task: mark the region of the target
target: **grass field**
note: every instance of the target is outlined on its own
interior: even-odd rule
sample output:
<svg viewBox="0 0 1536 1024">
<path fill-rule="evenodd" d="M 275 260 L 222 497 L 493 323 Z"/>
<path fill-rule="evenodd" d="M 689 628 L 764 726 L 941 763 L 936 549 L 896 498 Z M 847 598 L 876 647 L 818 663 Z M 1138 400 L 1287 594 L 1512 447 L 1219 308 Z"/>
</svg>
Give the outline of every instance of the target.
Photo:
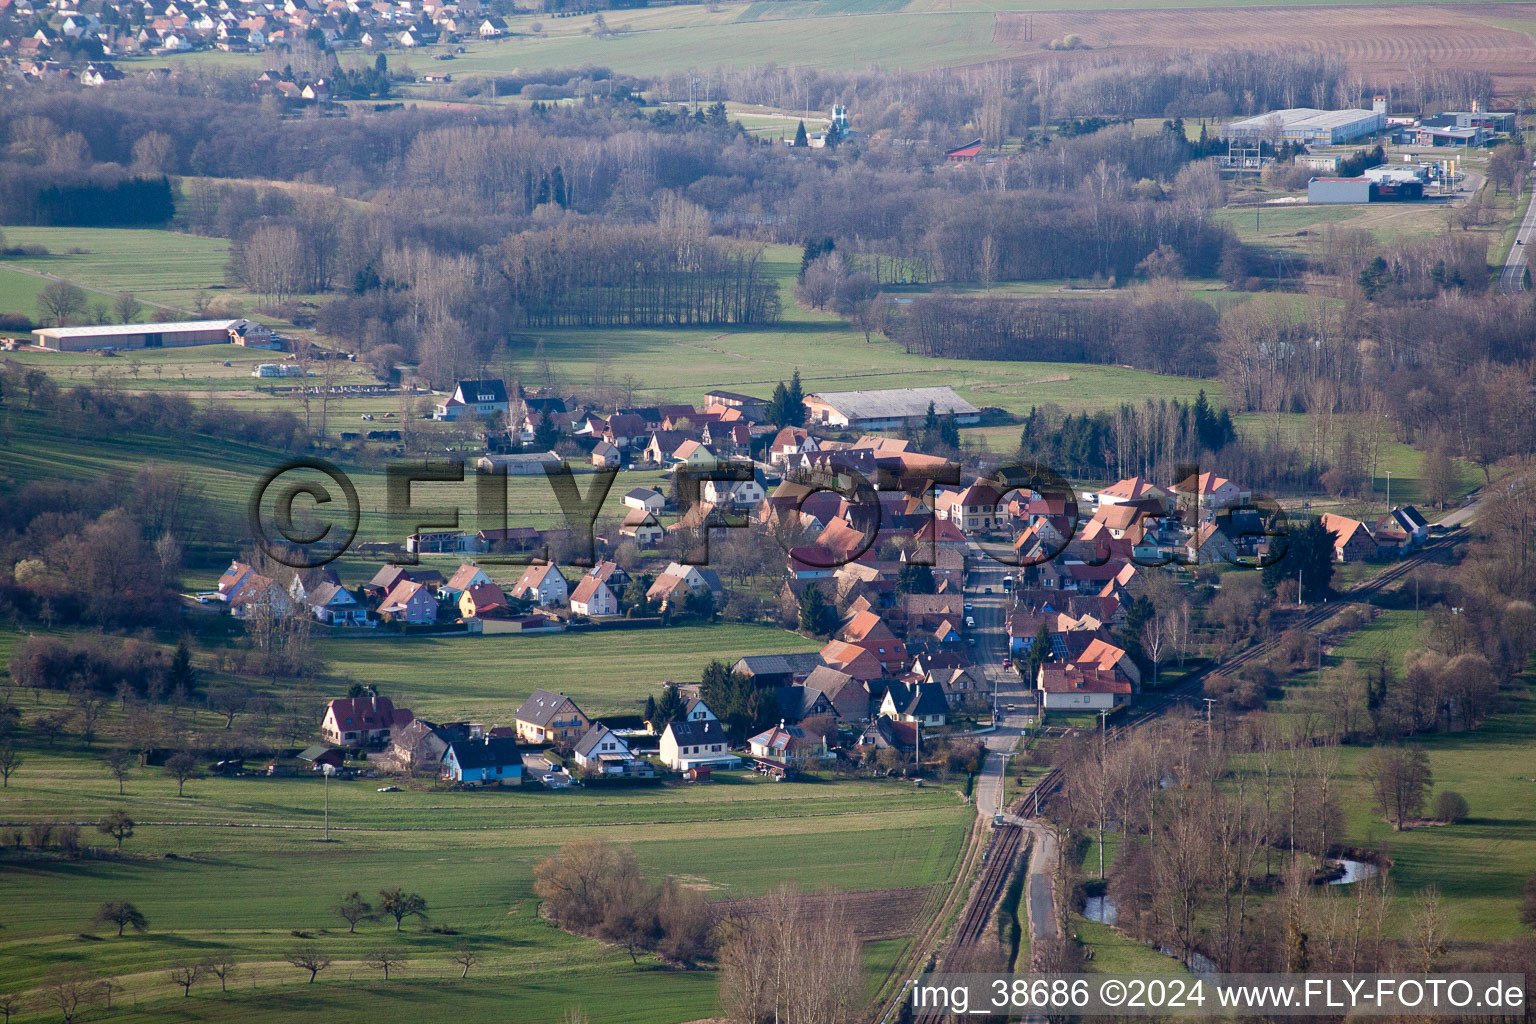
<svg viewBox="0 0 1536 1024">
<path fill-rule="evenodd" d="M 333 640 L 322 647 L 334 673 L 379 685 L 398 702 L 445 721 L 466 717 L 510 725 L 512 712 L 535 687 L 555 689 L 573 696 L 590 714 L 639 713 L 646 697 L 656 693 L 664 681 L 696 682 L 707 662 L 716 657 L 734 660 L 746 655 L 816 651 L 822 645 L 787 631 L 747 625 L 720 624 L 581 634 L 398 639 L 379 637 Z"/>
<path fill-rule="evenodd" d="M 156 229 L 49 227 L 15 226 L 2 228 L 8 245 L 42 245 L 50 251 L 48 256 L 12 256 L 0 262 L 0 312 L 19 312 L 36 317 L 35 291 L 47 282 L 14 272 L 20 268 L 70 280 L 92 292 L 89 302 L 110 307 L 114 295 L 129 291 L 145 305 L 141 314 L 146 320 L 159 315 L 182 320 L 193 307 L 198 291 L 206 291 L 214 301 L 227 305 L 233 302 L 249 313 L 256 303 L 256 297 L 226 282 L 229 240 Z M 29 295 L 26 284 L 10 280 L 19 276 L 37 282 Z M 263 316 L 263 322 L 282 325 L 280 320 Z M 315 296 L 298 296 L 301 301 Z"/>
<path fill-rule="evenodd" d="M 1350 8 L 1382 5 L 1355 0 L 1343 4 L 1295 0 L 1276 5 L 1257 0 L 1153 0 L 1128 11 L 1122 0 L 1092 0 L 1068 8 L 1059 0 L 794 0 L 784 3 L 750 2 L 686 5 L 618 12 L 606 21 L 617 33 L 601 38 L 592 37 L 590 16 L 555 19 L 543 14 L 509 17 L 510 37 L 493 41 L 470 40 L 452 68 L 455 75 L 507 73 L 515 69 L 599 65 L 638 75 L 766 64 L 861 71 L 870 66 L 913 69 L 969 65 L 1000 58 L 1040 58 L 1039 40 L 1077 31 L 1095 50 L 1112 55 L 1155 47 L 1186 50 L 1193 40 L 1210 49 L 1235 47 L 1274 36 L 1267 28 L 1255 33 L 1251 23 L 1258 17 L 1296 27 L 1285 20 L 1284 8 L 1337 6 L 1344 11 L 1308 19 L 1305 46 L 1334 52 L 1366 72 L 1384 75 L 1434 60 L 1520 74 L 1522 29 L 1497 17 L 1498 5 L 1471 7 L 1410 2 L 1381 9 L 1387 48 L 1356 45 L 1347 29 L 1361 20 Z M 260 69 L 263 56 L 206 52 L 185 55 L 146 57 L 129 62 L 135 66 L 206 65 Z M 1020 34 L 1018 12 L 1044 12 L 1033 39 Z M 437 47 L 392 56 L 392 62 L 428 60 Z"/>
<path fill-rule="evenodd" d="M 1341 795 L 1345 813 L 1344 844 L 1381 850 L 1392 859 L 1391 877 L 1398 893 L 1397 924 L 1407 921 L 1421 889 L 1432 884 L 1441 890 L 1452 936 L 1463 942 L 1503 939 L 1522 933 L 1516 916 L 1521 890 L 1536 865 L 1536 748 L 1530 741 L 1536 730 L 1536 707 L 1527 678 L 1501 696 L 1502 709 L 1474 731 L 1417 736 L 1408 741 L 1429 753 L 1434 784 L 1430 799 L 1445 789 L 1462 793 L 1471 807 L 1470 819 L 1462 824 L 1393 831 L 1377 808 L 1359 764 L 1369 748 L 1358 746 L 1341 747 L 1343 772 Z M 1412 607 L 1387 610 L 1328 647 L 1324 665 L 1337 666 L 1349 659 L 1365 665 L 1384 657 L 1399 675 L 1409 654 L 1424 647 Z M 1316 702 L 1327 699 L 1315 687 L 1315 672 L 1305 672 L 1289 687 L 1279 712 L 1290 715 L 1326 713 Z"/>
<path fill-rule="evenodd" d="M 71 861 L 6 855 L 5 939 L 0 942 L 0 973 L 9 989 L 29 989 L 72 968 L 115 977 L 132 1020 L 326 1020 L 365 983 L 374 1012 L 402 1013 L 422 999 L 442 1003 L 467 1020 L 505 1020 L 508 1001 L 516 1002 L 519 1021 L 557 1022 L 567 1008 L 583 1007 L 595 1021 L 675 1022 L 710 1016 L 716 1000 L 713 971 L 670 972 L 645 955 L 636 966 L 619 950 L 563 934 L 539 919 L 531 885 L 532 866 L 564 841 L 590 835 L 633 846 L 648 871 L 675 876 L 715 898 L 751 897 L 786 879 L 813 890 L 920 889 L 950 877 L 971 813 L 953 792 L 872 782 L 773 783 L 743 775 L 707 786 L 618 791 L 379 792 L 368 779 L 330 783 L 331 842 L 318 831 L 322 783 L 314 778 L 193 779 L 179 798 L 174 781 L 156 768 L 134 771 L 123 797 L 90 752 L 34 752 L 0 795 L 0 818 L 94 821 L 111 809 L 125 809 L 141 823 L 121 859 Z M 391 922 L 363 925 L 351 936 L 328 908 L 352 888 L 368 894 L 392 884 L 423 894 L 438 934 L 410 922 L 398 938 Z M 228 996 L 205 983 L 185 1002 L 164 973 L 177 959 L 229 951 L 243 964 Z M 106 899 L 128 899 L 150 919 L 146 934 L 89 938 L 93 910 Z M 281 957 L 301 941 L 290 932 L 302 932 L 337 962 L 313 987 Z M 409 959 L 399 979 L 385 985 L 359 961 L 381 946 L 399 946 Z M 465 984 L 447 955 L 460 943 L 476 949 L 482 960 Z M 868 951 L 872 967 L 887 965 L 901 950 L 899 941 Z"/>
</svg>

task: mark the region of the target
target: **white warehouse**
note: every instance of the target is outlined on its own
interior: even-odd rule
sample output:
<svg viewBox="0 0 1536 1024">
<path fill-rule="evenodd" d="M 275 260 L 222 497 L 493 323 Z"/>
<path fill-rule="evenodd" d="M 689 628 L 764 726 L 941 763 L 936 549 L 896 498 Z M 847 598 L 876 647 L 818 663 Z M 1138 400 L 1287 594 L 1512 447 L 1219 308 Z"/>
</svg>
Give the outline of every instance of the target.
<svg viewBox="0 0 1536 1024">
<path fill-rule="evenodd" d="M 1272 111 L 1228 123 L 1221 127 L 1221 138 L 1233 140 L 1267 141 L 1273 143 L 1293 142 L 1302 144 L 1337 145 L 1384 131 L 1386 124 L 1386 99 L 1377 96 L 1372 110 L 1350 109 L 1329 111 L 1312 108 L 1290 108 Z"/>
</svg>

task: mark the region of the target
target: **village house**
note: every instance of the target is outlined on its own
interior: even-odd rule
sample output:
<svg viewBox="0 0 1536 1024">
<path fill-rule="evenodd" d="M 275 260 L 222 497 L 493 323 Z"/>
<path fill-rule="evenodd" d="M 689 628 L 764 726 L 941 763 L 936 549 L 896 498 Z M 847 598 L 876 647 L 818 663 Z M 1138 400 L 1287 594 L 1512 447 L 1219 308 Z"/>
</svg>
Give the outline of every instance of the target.
<svg viewBox="0 0 1536 1024">
<path fill-rule="evenodd" d="M 511 591 L 511 596 L 519 600 L 529 601 L 541 607 L 563 606 L 567 603 L 569 594 L 567 583 L 556 564 L 551 562 L 546 564 L 530 566 L 526 569 Z"/>
<path fill-rule="evenodd" d="M 466 563 L 461 565 L 448 580 L 439 589 L 439 596 L 446 600 L 457 601 L 460 596 L 473 586 L 492 584 L 491 578 L 478 566 Z"/>
<path fill-rule="evenodd" d="M 620 526 L 619 533 L 620 538 L 631 541 L 639 548 L 652 548 L 658 546 L 666 534 L 652 513 L 633 507 L 626 515 Z"/>
<path fill-rule="evenodd" d="M 436 774 L 441 770 L 442 758 L 453 740 L 465 732 L 461 729 L 452 726 L 442 727 L 424 719 L 416 718 L 405 725 L 394 730 L 386 758 L 402 770 L 412 774 Z"/>
<path fill-rule="evenodd" d="M 517 710 L 514 717 L 515 736 L 519 741 L 534 744 L 544 744 L 578 740 L 587 730 L 592 723 L 570 697 L 543 689 L 537 689 Z"/>
<path fill-rule="evenodd" d="M 439 607 L 437 600 L 427 589 L 424 584 L 405 579 L 397 584 L 385 597 L 376 610 L 379 617 L 387 621 L 416 625 L 434 623 L 437 619 Z"/>
<path fill-rule="evenodd" d="M 824 737 L 799 725 L 787 724 L 782 719 L 778 726 L 770 728 L 748 739 L 748 748 L 753 757 L 787 767 L 797 767 L 817 759 L 828 758 L 832 756 L 827 749 Z"/>
<path fill-rule="evenodd" d="M 1169 496 L 1167 491 L 1141 476 L 1121 480 L 1097 493 L 1097 501 L 1100 506 L 1109 506 L 1151 499 L 1166 503 Z"/>
<path fill-rule="evenodd" d="M 882 700 L 879 709 L 879 715 L 899 721 L 918 724 L 924 727 L 941 727 L 946 723 L 949 710 L 949 703 L 940 687 L 926 683 L 909 683 L 897 680 L 891 683 Z"/>
<path fill-rule="evenodd" d="M 1093 711 L 1108 710 L 1131 701 L 1132 684 L 1119 673 L 1071 663 L 1065 664 L 1048 663 L 1041 665 L 1036 679 L 1044 710 Z"/>
<path fill-rule="evenodd" d="M 592 465 L 598 469 L 617 469 L 622 467 L 623 461 L 623 453 L 615 446 L 606 441 L 599 441 L 594 447 L 590 459 Z"/>
<path fill-rule="evenodd" d="M 467 786 L 503 785 L 521 782 L 523 770 L 522 753 L 513 737 L 482 735 L 453 739 L 441 757 L 441 774 L 445 780 Z"/>
<path fill-rule="evenodd" d="M 740 766 L 741 758 L 729 752 L 729 742 L 719 722 L 712 719 L 691 721 L 673 721 L 667 725 L 660 739 L 659 758 L 675 771 L 686 771 L 696 767 L 735 768 Z"/>
<path fill-rule="evenodd" d="M 570 608 L 573 613 L 593 617 L 618 615 L 619 611 L 618 598 L 603 577 L 590 572 L 582 576 L 570 598 Z"/>
<path fill-rule="evenodd" d="M 1354 562 L 1372 559 L 1378 556 L 1377 543 L 1368 526 L 1362 522 L 1332 513 L 1324 513 L 1321 517 L 1322 526 L 1333 536 L 1335 557 L 1338 562 Z"/>
<path fill-rule="evenodd" d="M 605 775 L 630 775 L 640 777 L 654 776 L 654 771 L 648 763 L 634 755 L 626 740 L 598 721 L 593 725 L 576 745 L 573 751 L 573 758 L 581 768 Z"/>
<path fill-rule="evenodd" d="M 1202 514 L 1208 515 L 1216 510 L 1248 502 L 1251 498 L 1251 492 L 1243 490 L 1235 483 L 1214 473 L 1206 472 L 1186 479 L 1175 485 L 1172 490 L 1175 499 L 1181 507 L 1198 508 Z"/>
<path fill-rule="evenodd" d="M 319 584 L 304 596 L 304 603 L 316 620 L 330 626 L 367 626 L 371 624 L 365 608 L 349 590 L 337 583 L 327 581 Z"/>
<path fill-rule="evenodd" d="M 458 605 L 461 616 L 467 619 L 501 618 L 510 616 L 511 610 L 505 593 L 495 583 L 477 583 L 472 585 L 460 595 Z"/>
<path fill-rule="evenodd" d="M 393 731 L 407 726 L 415 718 L 409 710 L 395 708 L 388 697 L 371 696 L 367 697 L 334 699 L 327 704 L 320 731 L 323 739 L 328 743 L 340 746 L 365 746 L 380 745 L 390 742 Z"/>
<path fill-rule="evenodd" d="M 441 421 L 456 421 L 469 414 L 485 420 L 495 416 L 507 417 L 510 409 L 510 404 L 504 382 L 498 379 L 460 381 L 451 395 L 434 408 L 433 419 Z"/>
</svg>

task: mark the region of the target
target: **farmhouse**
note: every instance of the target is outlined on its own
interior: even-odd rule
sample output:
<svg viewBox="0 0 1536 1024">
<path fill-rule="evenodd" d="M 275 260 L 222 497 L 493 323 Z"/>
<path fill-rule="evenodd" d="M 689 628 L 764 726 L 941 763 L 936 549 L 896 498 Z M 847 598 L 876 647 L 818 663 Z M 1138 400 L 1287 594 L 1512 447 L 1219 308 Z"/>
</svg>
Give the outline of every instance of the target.
<svg viewBox="0 0 1536 1024">
<path fill-rule="evenodd" d="M 921 423 L 931 405 L 939 416 L 953 413 L 961 426 L 979 423 L 980 410 L 959 397 L 950 386 L 882 390 L 816 393 L 806 396 L 804 403 L 809 421 L 829 427 L 851 430 L 873 430 L 896 429 Z"/>
<path fill-rule="evenodd" d="M 1333 537 L 1336 561 L 1351 562 L 1375 558 L 1378 553 L 1377 543 L 1369 528 L 1362 522 L 1331 513 L 1326 513 L 1321 516 L 1322 525 Z"/>
<path fill-rule="evenodd" d="M 569 697 L 543 689 L 537 689 L 518 709 L 514 717 L 515 734 L 518 740 L 531 743 L 543 743 L 561 741 L 574 741 L 584 734 L 591 724 L 589 719 Z"/>
<path fill-rule="evenodd" d="M 270 345 L 271 334 L 266 328 L 243 319 L 44 328 L 33 332 L 40 347 L 61 351 L 82 351 L 106 349 L 134 349 L 190 346 L 231 343 L 238 337 L 249 337 L 252 341 L 240 343 L 256 345 L 262 335 Z"/>
</svg>

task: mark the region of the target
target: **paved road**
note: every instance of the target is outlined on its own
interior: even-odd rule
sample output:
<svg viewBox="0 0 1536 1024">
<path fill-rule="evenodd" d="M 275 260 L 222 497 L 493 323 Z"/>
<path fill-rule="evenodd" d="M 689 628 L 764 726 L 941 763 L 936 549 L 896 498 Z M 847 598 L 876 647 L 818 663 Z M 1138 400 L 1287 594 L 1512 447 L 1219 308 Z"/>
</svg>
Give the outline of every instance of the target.
<svg viewBox="0 0 1536 1024">
<path fill-rule="evenodd" d="M 969 555 L 971 566 L 965 590 L 969 613 L 976 625 L 966 632 L 977 641 L 972 650 L 972 661 L 993 685 L 999 724 L 996 731 L 983 737 L 989 753 L 977 789 L 978 813 L 989 819 L 1003 806 L 1003 799 L 1015 799 L 1020 793 L 1001 794 L 1005 754 L 1014 752 L 1034 710 L 1034 699 L 1029 687 L 1016 670 L 1002 664 L 1010 656 L 1006 622 L 1012 598 L 1002 585 L 1008 568 L 992 560 L 973 543 Z M 1026 884 L 1026 901 L 1031 945 L 1057 936 L 1053 880 L 1057 857 L 1055 838 L 1047 828 L 1026 817 L 1018 820 L 1031 832 L 1032 842 Z M 1006 710 L 1010 705 L 1018 709 L 1011 713 Z"/>
<path fill-rule="evenodd" d="M 1516 294 L 1525 289 L 1526 251 L 1536 237 L 1536 197 L 1529 202 L 1499 280 L 1500 290 L 1507 294 Z"/>
</svg>

